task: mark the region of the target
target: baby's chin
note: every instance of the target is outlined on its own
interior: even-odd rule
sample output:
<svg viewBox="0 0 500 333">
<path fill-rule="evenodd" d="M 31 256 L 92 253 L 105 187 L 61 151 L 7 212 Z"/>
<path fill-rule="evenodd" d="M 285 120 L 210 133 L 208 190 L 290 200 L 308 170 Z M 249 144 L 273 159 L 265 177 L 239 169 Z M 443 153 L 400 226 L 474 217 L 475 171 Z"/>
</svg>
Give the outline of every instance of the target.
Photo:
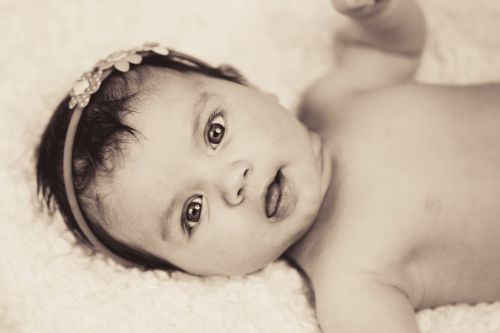
<svg viewBox="0 0 500 333">
<path fill-rule="evenodd" d="M 310 221 L 292 237 L 278 249 L 274 249 L 270 252 L 271 254 L 265 259 L 256 262 L 252 265 L 247 265 L 238 267 L 234 267 L 231 274 L 226 275 L 241 275 L 241 276 L 249 274 L 256 273 L 267 267 L 277 260 L 281 259 L 285 256 L 287 251 L 303 237 L 314 223 L 314 221 Z"/>
</svg>

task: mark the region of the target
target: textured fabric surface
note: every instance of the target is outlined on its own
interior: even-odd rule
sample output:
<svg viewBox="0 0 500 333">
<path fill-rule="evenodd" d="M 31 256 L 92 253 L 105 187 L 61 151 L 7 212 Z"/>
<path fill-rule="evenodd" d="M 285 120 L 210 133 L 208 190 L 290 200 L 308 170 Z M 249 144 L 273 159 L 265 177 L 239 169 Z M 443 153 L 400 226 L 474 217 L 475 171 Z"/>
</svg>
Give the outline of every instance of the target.
<svg viewBox="0 0 500 333">
<path fill-rule="evenodd" d="M 332 11 L 327 0 L 250 0 L 164 0 L 142 1 L 97 0 L 75 1 L 53 0 L 1 0 L 0 5 L 0 76 L 0 332 L 319 332 L 306 284 L 297 271 L 281 260 L 261 272 L 242 278 L 197 278 L 180 273 L 146 272 L 125 269 L 98 256 L 90 256 L 78 247 L 58 216 L 51 218 L 40 212 L 36 200 L 33 149 L 54 107 L 82 72 L 90 68 L 95 61 L 118 49 L 139 45 L 146 41 L 155 41 L 195 55 L 214 64 L 225 62 L 235 64 L 255 84 L 278 95 L 282 103 L 293 111 L 302 90 L 333 63 L 332 34 L 343 19 Z M 418 79 L 427 82 L 467 83 L 500 80 L 500 2 L 496 0 L 420 0 L 428 20 L 429 40 Z M 422 332 L 500 332 L 500 303 L 473 305 L 457 305 L 422 311 L 417 315 Z"/>
</svg>

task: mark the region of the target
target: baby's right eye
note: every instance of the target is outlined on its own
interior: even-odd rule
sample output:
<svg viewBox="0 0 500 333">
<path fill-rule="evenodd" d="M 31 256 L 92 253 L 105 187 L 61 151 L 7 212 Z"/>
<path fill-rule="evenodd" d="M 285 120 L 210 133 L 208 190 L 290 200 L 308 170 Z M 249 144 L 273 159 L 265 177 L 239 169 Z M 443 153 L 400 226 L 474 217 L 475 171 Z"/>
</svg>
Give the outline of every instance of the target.
<svg viewBox="0 0 500 333">
<path fill-rule="evenodd" d="M 182 222 L 184 227 L 186 228 L 189 233 L 196 227 L 200 220 L 202 209 L 202 196 L 197 196 L 187 201 L 184 209 L 183 210 Z"/>
</svg>

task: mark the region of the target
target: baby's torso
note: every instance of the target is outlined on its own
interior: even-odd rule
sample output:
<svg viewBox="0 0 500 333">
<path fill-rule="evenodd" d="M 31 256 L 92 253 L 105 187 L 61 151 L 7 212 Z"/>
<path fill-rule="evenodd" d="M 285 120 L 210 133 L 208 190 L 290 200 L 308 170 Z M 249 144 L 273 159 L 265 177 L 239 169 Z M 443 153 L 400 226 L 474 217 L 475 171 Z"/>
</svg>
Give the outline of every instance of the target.
<svg viewBox="0 0 500 333">
<path fill-rule="evenodd" d="M 313 273 L 327 275 L 339 270 L 357 270 L 380 275 L 413 294 L 415 306 L 426 307 L 455 302 L 472 302 L 500 300 L 500 85 L 469 88 L 451 88 L 431 86 L 407 85 L 363 96 L 343 110 L 336 110 L 331 126 L 325 129 L 325 140 L 332 149 L 335 177 L 324 205 L 332 207 L 323 211 L 314 227 L 300 245 L 307 254 L 307 259 L 318 262 Z"/>
</svg>

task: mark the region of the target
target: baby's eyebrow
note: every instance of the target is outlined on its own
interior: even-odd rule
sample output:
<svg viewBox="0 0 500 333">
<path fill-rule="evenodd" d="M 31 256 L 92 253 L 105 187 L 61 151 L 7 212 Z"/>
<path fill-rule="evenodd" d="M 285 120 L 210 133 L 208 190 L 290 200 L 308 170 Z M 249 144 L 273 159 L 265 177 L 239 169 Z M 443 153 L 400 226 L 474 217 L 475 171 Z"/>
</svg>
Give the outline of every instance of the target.
<svg viewBox="0 0 500 333">
<path fill-rule="evenodd" d="M 194 122 L 193 125 L 192 134 L 193 138 L 197 132 L 198 133 L 200 125 L 202 112 L 205 110 L 207 103 L 209 100 L 213 95 L 205 91 L 200 94 L 200 95 L 198 99 L 195 103 L 194 105 L 192 118 Z"/>
</svg>

